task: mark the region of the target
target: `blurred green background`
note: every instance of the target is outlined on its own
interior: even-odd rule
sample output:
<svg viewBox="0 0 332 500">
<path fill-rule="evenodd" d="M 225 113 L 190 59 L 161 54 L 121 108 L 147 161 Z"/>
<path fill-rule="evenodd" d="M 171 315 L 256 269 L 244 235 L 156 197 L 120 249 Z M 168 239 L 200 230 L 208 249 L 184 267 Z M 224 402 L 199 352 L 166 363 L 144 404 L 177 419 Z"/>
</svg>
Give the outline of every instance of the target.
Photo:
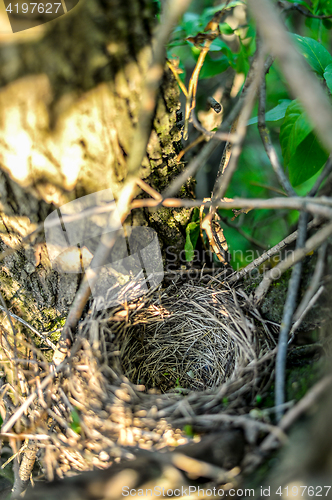
<svg viewBox="0 0 332 500">
<path fill-rule="evenodd" d="M 256 32 L 244 1 L 236 0 L 229 3 L 231 8 L 222 20 L 220 27 L 222 34 L 212 45 L 200 75 L 198 84 L 196 114 L 203 124 L 204 115 L 208 115 L 206 101 L 209 96 L 220 96 L 224 107 L 224 116 L 228 113 L 239 94 L 252 57 L 255 51 Z M 278 243 L 297 227 L 298 212 L 286 210 L 253 210 L 246 214 L 242 214 L 232 222 L 233 212 L 222 210 L 219 214 L 235 227 L 228 227 L 224 221 L 223 226 L 232 259 L 231 264 L 236 269 L 247 264 L 265 250 Z M 237 168 L 226 194 L 227 197 L 264 198 L 283 196 L 282 189 L 270 164 L 259 135 L 256 123 L 248 126 L 247 134 Z M 200 50 L 185 39 L 203 31 L 205 26 L 216 11 L 221 9 L 224 3 L 219 1 L 203 0 L 194 0 L 181 22 L 174 30 L 167 52 L 170 60 L 175 60 L 182 72 L 179 76 L 187 87 Z M 285 9 L 282 14 L 290 32 L 316 40 L 330 51 L 331 47 L 331 20 L 307 18 L 295 10 L 290 10 L 292 2 L 284 2 Z M 292 99 L 284 79 L 275 61 L 266 78 L 267 88 L 266 111 L 276 107 L 281 100 Z M 199 199 L 210 197 L 224 145 L 223 143 L 217 151 L 200 170 L 197 175 L 196 195 Z M 279 142 L 280 125 L 284 122 L 282 117 L 279 121 L 267 122 L 271 137 L 282 165 L 283 159 Z M 315 14 L 332 13 L 332 0 L 302 1 Z M 300 195 L 304 195 L 313 185 L 320 172 L 305 182 L 295 187 L 295 191 Z M 188 141 L 182 143 L 184 147 L 193 142 L 200 134 L 191 126 Z M 183 158 L 187 163 L 199 149 L 191 148 Z M 240 234 L 237 228 L 253 239 L 257 240 L 257 245 Z M 184 117 L 185 97 L 181 92 L 182 112 Z M 252 113 L 252 117 L 257 116 L 257 102 Z M 230 91 L 226 87 L 233 80 Z M 227 91 L 231 95 L 225 99 Z"/>
</svg>

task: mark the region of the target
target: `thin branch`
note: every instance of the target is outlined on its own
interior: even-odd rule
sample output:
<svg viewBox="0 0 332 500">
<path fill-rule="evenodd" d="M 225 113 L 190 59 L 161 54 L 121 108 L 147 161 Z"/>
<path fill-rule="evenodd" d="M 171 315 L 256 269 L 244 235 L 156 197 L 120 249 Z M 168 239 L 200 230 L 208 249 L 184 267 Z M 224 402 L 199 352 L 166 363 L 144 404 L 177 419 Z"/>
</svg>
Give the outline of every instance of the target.
<svg viewBox="0 0 332 500">
<path fill-rule="evenodd" d="M 169 197 L 174 196 L 187 181 L 196 174 L 199 169 L 205 165 L 207 160 L 211 155 L 220 143 L 220 140 L 224 142 L 224 137 L 223 133 L 226 132 L 229 136 L 229 129 L 243 107 L 246 96 L 246 92 L 243 92 L 227 117 L 216 132 L 213 138 L 205 145 L 203 147 L 196 157 L 192 159 L 186 169 L 173 180 L 168 188 L 166 188 L 162 194 L 164 200 Z"/>
<path fill-rule="evenodd" d="M 222 255 L 217 254 L 219 260 L 226 262 L 225 257 L 225 253 L 228 249 L 227 242 L 225 238 L 221 226 L 219 229 L 220 237 L 213 229 L 212 222 L 216 213 L 216 205 L 220 199 L 222 199 L 228 187 L 234 172 L 235 172 L 240 154 L 242 150 L 242 145 L 246 135 L 247 125 L 251 112 L 263 69 L 264 69 L 264 55 L 257 50 L 256 55 L 250 70 L 245 87 L 246 92 L 246 96 L 243 102 L 244 104 L 239 116 L 233 123 L 231 129 L 232 134 L 236 128 L 237 141 L 232 144 L 228 142 L 225 147 L 216 180 L 213 189 L 211 198 L 212 202 L 209 212 L 205 217 L 201 224 L 202 229 L 208 234 L 210 246 L 211 244 L 211 239 L 208 233 L 213 232 L 213 239 L 220 243 L 224 252 Z"/>
<path fill-rule="evenodd" d="M 275 209 L 284 208 L 298 210 L 303 210 L 330 219 L 332 218 L 332 209 L 328 207 L 332 205 L 332 199 L 321 197 L 314 199 L 308 197 L 280 198 L 276 197 L 271 199 L 241 198 L 236 198 L 226 201 L 216 201 L 216 207 L 224 209 L 245 208 L 259 209 L 264 208 Z M 131 208 L 156 207 L 160 204 L 166 207 L 200 207 L 202 204 L 209 208 L 212 204 L 212 201 L 183 199 L 177 198 L 167 198 L 160 203 L 152 199 L 139 199 L 132 202 Z"/>
<path fill-rule="evenodd" d="M 272 269 L 265 274 L 253 297 L 254 303 L 259 304 L 266 294 L 271 283 L 275 280 L 280 278 L 283 273 L 305 257 L 309 253 L 313 251 L 321 245 L 332 233 L 332 223 L 327 224 L 313 236 L 307 240 L 305 246 L 302 248 L 297 249 L 289 256 Z"/>
<path fill-rule="evenodd" d="M 310 284 L 294 316 L 294 320 L 298 320 L 303 313 L 307 306 L 308 306 L 309 302 L 317 290 L 323 275 L 325 264 L 325 257 L 328 245 L 325 241 L 324 244 L 319 248 L 318 255 L 318 259 L 315 268 L 314 273 L 311 279 Z"/>
<path fill-rule="evenodd" d="M 286 431 L 302 414 L 310 409 L 316 402 L 321 396 L 323 392 L 327 390 L 332 383 L 332 376 L 330 375 L 325 377 L 314 385 L 298 403 L 285 414 L 279 423 L 279 427 L 282 431 Z M 264 439 L 260 446 L 260 450 L 263 452 L 271 450 L 275 446 L 273 446 L 276 441 L 276 435 L 271 434 Z"/>
<path fill-rule="evenodd" d="M 264 262 L 280 252 L 284 248 L 296 240 L 298 235 L 298 231 L 296 230 L 276 245 L 261 255 L 256 259 L 228 279 L 228 282 L 231 283 L 235 282 L 239 280 L 248 274 L 253 270 L 259 266 Z M 307 229 L 310 230 L 310 229 L 318 226 L 322 221 L 315 219 L 309 223 Z"/>
<path fill-rule="evenodd" d="M 249 235 L 240 227 L 235 224 L 232 223 L 227 219 L 225 217 L 219 216 L 222 221 L 229 227 L 235 230 L 251 243 L 264 250 L 266 250 L 267 246 L 262 243 Z"/>
<path fill-rule="evenodd" d="M 40 333 L 32 326 L 24 320 L 18 316 L 8 310 L 6 311 L 4 307 L 0 306 L 0 309 L 4 311 L 12 317 L 14 318 L 30 329 L 32 331 L 40 338 L 50 347 L 54 350 L 56 349 L 56 346 L 46 337 L 42 334 Z"/>
<path fill-rule="evenodd" d="M 180 161 L 185 154 L 191 149 L 200 143 L 206 140 L 204 135 L 200 135 L 199 137 L 183 149 L 178 155 L 176 160 L 178 161 L 176 162 L 180 162 Z"/>
<path fill-rule="evenodd" d="M 232 145 L 227 143 L 221 161 L 216 179 L 211 196 L 213 203 L 222 198 L 225 194 L 237 165 L 238 159 L 242 149 L 242 144 L 246 135 L 247 125 L 251 112 L 259 83 L 261 78 L 261 74 L 264 69 L 264 54 L 257 49 L 256 53 L 248 74 L 243 90 L 243 106 L 239 113 L 239 117 L 236 116 L 232 123 L 231 134 L 236 130 L 236 135 L 235 140 Z"/>
<path fill-rule="evenodd" d="M 220 11 L 216 13 L 212 20 L 209 22 L 204 31 L 208 31 L 211 32 L 204 36 L 205 38 L 203 47 L 200 47 L 201 50 L 197 62 L 190 79 L 186 99 L 185 115 L 183 137 L 185 141 L 188 137 L 188 126 L 191 113 L 195 109 L 196 103 L 196 97 L 199 74 L 203 66 L 206 56 L 210 49 L 211 43 L 220 35 L 219 24 L 231 0 L 226 0 L 226 3 Z"/>
<path fill-rule="evenodd" d="M 258 129 L 266 152 L 274 171 L 278 178 L 279 182 L 283 188 L 289 196 L 296 196 L 296 193 L 285 174 L 284 170 L 280 164 L 275 148 L 273 146 L 270 136 L 268 128 L 267 129 L 265 120 L 266 100 L 266 82 L 265 75 L 264 73 L 262 80 L 259 92 L 258 120 Z"/>
<path fill-rule="evenodd" d="M 167 60 L 167 64 L 170 69 L 172 72 L 179 86 L 186 98 L 188 97 L 188 93 L 186 88 L 184 84 L 180 78 L 177 69 L 172 62 L 173 61 Z"/>
<path fill-rule="evenodd" d="M 186 98 L 185 118 L 183 136 L 184 140 L 188 140 L 188 130 L 189 120 L 192 112 L 195 108 L 196 104 L 196 98 L 198 78 L 207 54 L 214 39 L 218 36 L 217 30 L 214 34 L 214 38 L 210 38 L 205 40 L 204 45 L 201 49 L 197 62 L 189 82 L 188 91 Z"/>
<path fill-rule="evenodd" d="M 285 401 L 285 375 L 288 337 L 291 327 L 292 320 L 296 305 L 296 300 L 300 283 L 302 267 L 302 263 L 300 260 L 293 268 L 292 275 L 289 282 L 287 294 L 279 336 L 278 345 L 278 351 L 276 361 L 275 386 L 275 402 L 277 409 L 277 419 L 280 420 L 283 414 L 283 405 Z M 294 190 L 284 172 L 280 164 L 275 150 L 272 144 L 265 122 L 266 83 L 264 75 L 260 90 L 258 117 L 258 127 L 264 147 L 276 174 L 281 184 L 289 195 L 296 195 Z M 299 223 L 298 237 L 296 247 L 298 249 L 304 246 L 307 232 L 307 214 L 302 212 Z M 324 170 L 324 176 L 320 177 L 309 195 L 315 194 L 319 187 L 322 181 L 329 172 L 329 165 Z M 311 298 L 310 296 L 308 300 L 304 305 L 306 308 Z M 297 324 L 300 324 L 298 320 Z"/>
<path fill-rule="evenodd" d="M 141 166 L 142 161 L 146 152 L 146 147 L 151 131 L 151 119 L 154 113 L 160 82 L 163 76 L 165 60 L 165 48 L 172 30 L 178 20 L 187 9 L 192 0 L 168 0 L 165 4 L 161 20 L 156 31 L 156 36 L 152 43 L 153 53 L 152 61 L 145 76 L 143 88 L 141 92 L 141 107 L 138 120 L 138 125 L 134 133 L 132 140 L 132 145 L 129 156 L 127 166 L 128 175 L 138 176 L 138 172 Z"/>
<path fill-rule="evenodd" d="M 290 333 L 290 338 L 288 342 L 289 345 L 292 342 L 294 338 L 294 334 L 299 327 L 303 320 L 306 314 L 307 314 L 317 301 L 318 299 L 325 289 L 323 285 L 309 298 L 308 302 L 305 305 L 303 310 L 293 325 L 291 330 Z M 294 314 L 294 318 L 295 320 L 295 316 Z"/>
<path fill-rule="evenodd" d="M 317 179 L 314 185 L 308 193 L 308 196 L 310 196 L 314 197 L 317 193 L 319 189 L 322 182 L 329 176 L 332 171 L 332 157 L 331 154 L 323 169 L 321 173 Z"/>
<path fill-rule="evenodd" d="M 159 202 L 162 198 L 161 194 L 159 192 L 154 189 L 144 181 L 141 179 L 139 177 L 136 181 L 139 187 L 153 198 Z"/>
<path fill-rule="evenodd" d="M 298 98 L 312 123 L 317 131 L 318 135 L 327 151 L 332 151 L 332 109 L 330 100 L 323 89 L 318 79 L 310 70 L 304 59 L 297 50 L 290 36 L 287 32 L 279 16 L 278 12 L 270 0 L 248 0 L 248 5 L 252 13 L 261 36 L 266 45 L 266 49 L 277 58 L 282 71 L 288 82 L 292 94 Z"/>
<path fill-rule="evenodd" d="M 309 11 L 308 10 L 304 10 L 302 6 L 296 3 L 293 4 L 286 8 L 287 11 L 291 10 L 295 10 L 299 12 L 303 15 L 310 18 L 319 19 L 324 20 L 322 19 L 327 19 L 332 18 L 332 14 L 328 15 L 317 15 L 313 14 Z"/>
<path fill-rule="evenodd" d="M 277 422 L 281 419 L 284 411 L 282 406 L 285 402 L 285 385 L 286 377 L 285 373 L 288 341 L 288 336 L 291 326 L 294 310 L 295 312 L 296 302 L 301 278 L 302 264 L 301 260 L 294 265 L 288 287 L 287 295 L 282 317 L 281 328 L 279 333 L 278 346 L 278 350 L 276 359 L 275 380 L 275 406 L 277 407 L 276 414 Z M 300 251 L 304 248 L 307 232 L 307 214 L 303 211 L 300 216 L 298 228 L 298 237 L 296 243 L 296 251 Z"/>
<path fill-rule="evenodd" d="M 5 433 L 0 433 L 0 438 L 12 438 L 18 440 L 30 439 L 31 440 L 50 440 L 50 436 L 47 434 L 38 434 L 18 433 L 11 433 L 7 432 Z M 2 467 L 3 469 L 6 464 L 2 464 L 1 469 Z"/>
</svg>

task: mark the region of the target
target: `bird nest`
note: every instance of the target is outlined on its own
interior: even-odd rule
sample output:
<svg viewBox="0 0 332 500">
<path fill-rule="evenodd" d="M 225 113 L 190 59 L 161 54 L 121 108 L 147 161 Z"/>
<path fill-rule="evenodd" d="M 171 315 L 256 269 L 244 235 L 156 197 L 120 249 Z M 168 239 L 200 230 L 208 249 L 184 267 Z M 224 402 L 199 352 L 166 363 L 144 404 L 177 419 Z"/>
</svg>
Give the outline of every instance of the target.
<svg viewBox="0 0 332 500">
<path fill-rule="evenodd" d="M 180 288 L 173 286 L 163 292 L 159 292 L 150 303 L 132 317 L 131 325 L 124 328 L 118 335 L 116 341 L 116 350 L 120 352 L 118 368 L 135 384 L 144 384 L 146 388 L 154 388 L 163 392 L 178 392 L 185 393 L 219 387 L 234 375 L 238 369 L 256 361 L 262 349 L 268 349 L 269 345 L 255 324 L 255 315 L 244 315 L 238 301 L 244 302 L 241 294 L 226 288 L 219 290 L 201 286 L 186 284 Z"/>
<path fill-rule="evenodd" d="M 191 282 L 153 291 L 130 304 L 101 312 L 94 307 L 80 324 L 70 356 L 54 371 L 41 352 L 31 345 L 31 366 L 23 360 L 13 366 L 13 373 L 19 371 L 20 381 L 3 417 L 6 424 L 5 430 L 10 434 L 16 426 L 22 439 L 34 435 L 39 447 L 40 459 L 47 477 L 51 480 L 55 472 L 60 477 L 72 470 L 88 470 L 95 466 L 105 469 L 115 458 L 131 456 L 128 446 L 156 449 L 188 443 L 194 433 L 204 433 L 219 429 L 224 425 L 244 428 L 248 442 L 254 443 L 258 436 L 271 431 L 269 424 L 242 417 L 255 405 L 257 395 L 264 397 L 269 390 L 276 348 L 271 324 L 263 320 L 257 310 L 249 306 L 244 290 L 229 288 L 225 282 L 214 280 L 209 283 Z M 25 392 L 18 400 L 16 394 L 22 387 Z M 2 397 L 7 397 L 12 389 L 8 386 Z M 19 410 L 25 399 L 25 413 Z M 7 347 L 11 344 L 8 332 Z"/>
</svg>

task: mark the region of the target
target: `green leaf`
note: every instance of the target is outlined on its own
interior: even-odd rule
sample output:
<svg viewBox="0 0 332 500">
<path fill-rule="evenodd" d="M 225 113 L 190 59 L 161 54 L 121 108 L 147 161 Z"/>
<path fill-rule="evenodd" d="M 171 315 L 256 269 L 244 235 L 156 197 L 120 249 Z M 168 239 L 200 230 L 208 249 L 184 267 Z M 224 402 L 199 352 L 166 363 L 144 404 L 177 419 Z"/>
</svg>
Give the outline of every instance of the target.
<svg viewBox="0 0 332 500">
<path fill-rule="evenodd" d="M 313 10 L 311 9 L 309 4 L 303 0 L 287 0 L 291 3 L 295 3 L 301 5 L 302 5 L 307 8 L 310 12 L 311 11 Z"/>
<path fill-rule="evenodd" d="M 199 229 L 200 227 L 199 222 L 191 222 L 187 225 L 186 229 L 186 233 L 185 252 L 186 261 L 188 262 L 192 262 L 194 258 L 194 252 L 199 234 Z"/>
<path fill-rule="evenodd" d="M 4 468 L 0 468 L 0 478 L 3 477 L 10 481 L 13 485 L 14 483 L 14 476 L 11 464 L 10 463 L 10 462 L 6 465 L 10 465 L 9 464 L 11 465 L 9 467 L 7 466 Z M 9 497 L 5 497 L 8 499 L 9 500 Z"/>
<path fill-rule="evenodd" d="M 326 81 L 328 87 L 331 92 L 332 92 L 332 63 L 326 67 L 324 74 L 324 77 Z"/>
<path fill-rule="evenodd" d="M 72 423 L 71 421 L 70 424 L 69 424 L 72 430 L 78 434 L 80 434 L 81 430 L 79 412 L 75 409 L 74 408 L 71 412 Z"/>
<path fill-rule="evenodd" d="M 328 65 L 332 63 L 332 57 L 322 44 L 311 38 L 307 37 L 303 37 L 294 33 L 291 37 L 295 38 L 298 47 L 303 56 L 304 56 L 314 71 L 321 76 L 323 76 L 325 70 Z"/>
<path fill-rule="evenodd" d="M 270 122 L 277 121 L 285 117 L 286 111 L 289 105 L 292 101 L 288 99 L 283 99 L 278 101 L 279 103 L 278 105 L 267 112 L 266 112 L 265 116 L 265 120 L 266 122 Z M 258 118 L 257 116 L 252 118 L 248 121 L 248 125 L 258 123 Z"/>
<path fill-rule="evenodd" d="M 324 26 L 327 30 L 330 30 L 332 27 L 332 21 L 329 19 L 323 19 L 322 22 Z"/>
<path fill-rule="evenodd" d="M 224 34 L 233 34 L 234 32 L 234 31 L 228 23 L 224 22 L 225 23 L 220 23 L 219 26 L 220 32 Z"/>
<path fill-rule="evenodd" d="M 226 43 L 222 40 L 219 38 L 217 38 L 211 43 L 209 51 L 210 50 L 212 52 L 220 51 L 223 49 L 228 52 L 230 49 Z"/>
<path fill-rule="evenodd" d="M 329 155 L 318 140 L 316 135 L 312 132 L 299 144 L 288 165 L 290 181 L 294 187 L 304 182 L 309 179 L 319 171 L 327 161 Z"/>
<path fill-rule="evenodd" d="M 236 68 L 235 68 L 237 73 L 244 73 L 246 76 L 248 72 L 250 64 L 249 63 L 249 55 L 245 45 L 244 45 L 240 39 L 239 38 L 240 45 L 240 49 L 238 54 L 237 55 L 236 64 Z"/>
<path fill-rule="evenodd" d="M 211 43 L 210 50 L 212 52 L 220 52 L 226 56 L 229 64 L 235 64 L 235 55 L 226 43 L 222 40 L 217 38 Z M 206 57 L 204 64 L 205 64 L 205 66 L 207 61 L 211 61 L 211 65 L 214 61 L 220 60 L 215 58 L 211 58 L 208 53 Z M 222 54 L 220 58 L 223 58 Z"/>
<path fill-rule="evenodd" d="M 207 53 L 207 55 L 200 73 L 199 79 L 204 79 L 212 77 L 217 75 L 225 71 L 230 65 L 228 58 L 224 55 L 217 59 L 213 59 Z"/>
<path fill-rule="evenodd" d="M 198 31 L 199 32 L 202 27 L 202 24 L 200 20 L 199 15 L 191 12 L 186 12 L 183 16 L 181 26 L 187 36 L 190 35 L 196 35 Z"/>
<path fill-rule="evenodd" d="M 185 257 L 187 262 L 192 262 L 192 261 L 194 257 L 194 249 L 190 238 L 190 234 L 187 233 L 186 236 L 186 240 L 184 250 L 185 248 Z"/>
<path fill-rule="evenodd" d="M 199 208 L 195 207 L 193 211 L 191 222 L 198 222 L 200 219 L 200 212 Z"/>
<path fill-rule="evenodd" d="M 183 429 L 186 435 L 190 437 L 194 437 L 194 435 L 193 428 L 191 424 L 186 424 Z"/>
<path fill-rule="evenodd" d="M 297 100 L 291 102 L 287 108 L 285 118 L 280 130 L 280 143 L 285 164 L 287 166 L 292 156 L 301 142 L 305 139 L 314 127 L 309 123 L 301 106 Z"/>
<path fill-rule="evenodd" d="M 220 4 L 214 7 L 206 8 L 204 11 L 203 15 L 206 16 L 212 16 L 216 13 L 223 9 L 224 6 L 225 8 L 225 2 L 224 4 Z M 227 9 L 231 9 L 232 8 L 240 5 L 244 5 L 244 1 L 242 0 L 233 0 L 227 4 Z"/>
<path fill-rule="evenodd" d="M 287 107 L 285 118 L 280 130 L 280 143 L 285 164 L 289 171 L 290 180 L 293 186 L 297 186 L 312 177 L 324 164 L 328 158 L 328 154 L 321 145 L 313 131 L 313 127 L 309 122 L 301 106 L 296 99 Z"/>
</svg>

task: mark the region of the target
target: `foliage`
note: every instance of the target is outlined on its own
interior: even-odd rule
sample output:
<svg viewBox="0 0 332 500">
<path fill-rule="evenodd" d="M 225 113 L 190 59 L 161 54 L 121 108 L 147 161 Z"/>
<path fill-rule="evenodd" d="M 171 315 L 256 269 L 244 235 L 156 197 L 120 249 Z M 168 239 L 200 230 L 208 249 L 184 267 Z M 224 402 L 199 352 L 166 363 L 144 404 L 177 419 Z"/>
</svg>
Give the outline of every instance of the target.
<svg viewBox="0 0 332 500">
<path fill-rule="evenodd" d="M 199 235 L 200 230 L 199 215 L 199 210 L 195 209 L 193 213 L 192 219 L 190 223 L 186 226 L 186 234 L 185 251 L 186 261 L 189 262 L 193 261 L 194 257 L 194 251 Z"/>
<path fill-rule="evenodd" d="M 302 195 L 312 186 L 328 157 L 328 153 L 323 147 L 299 102 L 290 95 L 275 62 L 267 76 L 267 110 L 265 119 L 281 162 L 297 194 Z M 244 23 L 235 28 L 226 14 L 219 24 L 220 36 L 213 41 L 199 75 L 199 79 L 213 82 L 226 71 L 234 71 L 238 74 L 247 73 L 251 59 L 256 47 L 256 29 L 250 18 Z M 330 30 L 332 23 L 330 19 L 314 19 L 289 9 L 286 13 L 286 24 L 297 47 L 330 96 L 332 89 L 332 57 L 328 49 L 331 42 Z M 229 198 L 234 196 L 251 197 L 270 197 L 272 189 L 280 189 L 274 173 L 267 158 L 257 130 L 250 127 L 237 170 L 226 194 Z M 190 75 L 202 49 L 202 44 L 196 40 L 204 40 L 204 29 L 214 15 L 224 7 L 224 2 L 212 7 L 205 2 L 206 9 L 187 12 L 179 25 L 175 28 L 168 50 L 168 58 L 178 58 L 178 64 L 182 71 L 180 77 L 184 83 L 189 79 Z M 249 235 L 264 242 L 267 247 L 274 245 L 289 233 L 291 224 L 297 221 L 297 212 L 280 213 L 277 219 L 272 210 L 265 210 L 258 213 L 253 211 L 241 219 L 241 229 Z M 228 227 L 224 230 L 231 252 L 241 249 L 241 257 L 233 259 L 233 265 L 240 266 L 249 263 L 244 256 L 247 251 L 256 252 L 257 248 L 234 229 Z M 289 2 L 316 16 L 331 15 L 332 0 L 313 0 L 309 3 L 301 0 Z M 193 217 L 186 231 L 186 258 L 188 262 L 192 261 L 199 232 L 199 221 Z M 246 6 L 246 2 L 238 0 L 228 3 L 228 12 L 231 17 L 237 8 Z M 258 125 L 257 106 L 254 115 L 249 121 L 247 125 Z M 229 212 L 221 211 L 222 216 L 229 217 Z M 198 95 L 197 102 L 201 102 Z M 267 225 L 269 229 L 266 236 Z"/>
<path fill-rule="evenodd" d="M 72 420 L 69 425 L 70 425 L 70 427 L 75 433 L 79 434 L 81 433 L 81 429 L 80 418 L 78 411 L 76 408 L 73 408 L 71 412 L 71 418 Z"/>
<path fill-rule="evenodd" d="M 255 43 L 253 27 L 245 26 L 240 30 L 235 30 L 226 22 L 221 22 L 219 26 L 220 33 L 226 35 L 236 34 L 240 42 L 238 51 L 233 52 L 229 46 L 223 39 L 219 38 L 213 41 L 210 47 L 210 54 L 207 55 L 204 65 L 199 76 L 200 79 L 206 79 L 218 75 L 226 70 L 230 67 L 234 68 L 237 72 L 247 72 L 249 68 L 249 57 L 253 55 L 255 48 Z M 190 59 L 196 63 L 200 53 L 200 48 L 195 45 L 192 40 L 193 36 L 204 30 L 213 15 L 221 9 L 222 5 L 215 6 L 204 9 L 202 13 L 187 12 L 184 15 L 180 25 L 176 27 L 173 33 L 173 37 L 168 47 L 168 58 L 179 57 L 182 63 L 182 68 L 188 65 Z M 240 0 L 235 0 L 229 3 L 228 7 L 233 8 L 240 5 L 244 5 L 244 2 Z M 242 36 L 245 30 L 243 40 L 248 38 L 249 34 L 251 38 L 250 44 L 242 43 Z M 182 74 L 183 80 L 186 74 Z"/>
</svg>

